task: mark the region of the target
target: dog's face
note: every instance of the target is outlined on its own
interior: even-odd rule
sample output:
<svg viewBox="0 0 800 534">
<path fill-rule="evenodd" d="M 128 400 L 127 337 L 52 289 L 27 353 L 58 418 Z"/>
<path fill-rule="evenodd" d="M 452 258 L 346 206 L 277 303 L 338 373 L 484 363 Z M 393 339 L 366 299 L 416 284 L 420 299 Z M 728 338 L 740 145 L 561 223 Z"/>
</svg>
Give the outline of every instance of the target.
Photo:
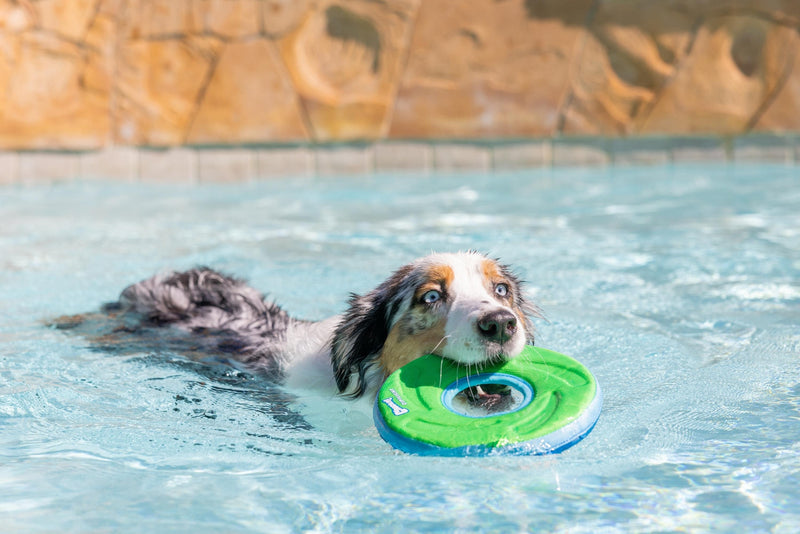
<svg viewBox="0 0 800 534">
<path fill-rule="evenodd" d="M 400 269 L 376 289 L 364 296 L 353 296 L 350 307 L 334 336 L 332 359 L 339 389 L 360 396 L 373 374 L 383 377 L 424 354 L 435 354 L 464 365 L 470 366 L 516 356 L 533 337 L 530 317 L 537 315 L 536 308 L 525 302 L 518 279 L 504 266 L 478 253 L 435 254 L 418 260 Z M 354 373 L 355 385 L 351 379 Z"/>
<path fill-rule="evenodd" d="M 395 313 L 379 361 L 385 372 L 390 373 L 416 358 L 429 353 L 436 354 L 462 364 L 469 365 L 515 356 L 523 349 L 527 338 L 526 315 L 522 308 L 519 283 L 508 271 L 493 260 L 474 254 L 441 254 L 424 258 L 415 263 L 400 290 L 403 295 L 402 304 Z"/>
</svg>

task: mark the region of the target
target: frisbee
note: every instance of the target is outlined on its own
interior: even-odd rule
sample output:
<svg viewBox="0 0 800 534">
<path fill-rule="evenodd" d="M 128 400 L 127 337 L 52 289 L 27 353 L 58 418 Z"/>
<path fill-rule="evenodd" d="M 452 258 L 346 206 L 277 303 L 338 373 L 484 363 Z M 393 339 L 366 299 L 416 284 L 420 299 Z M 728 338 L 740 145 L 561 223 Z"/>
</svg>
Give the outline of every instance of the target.
<svg viewBox="0 0 800 534">
<path fill-rule="evenodd" d="M 593 428 L 599 417 L 602 404 L 602 393 L 594 377 L 588 369 L 575 359 L 553 351 L 527 345 L 521 353 L 512 359 L 478 369 L 432 355 L 422 356 L 391 374 L 379 390 L 373 409 L 374 422 L 382 438 L 395 448 L 411 454 L 450 456 L 482 456 L 500 454 L 534 455 L 561 452 L 583 439 Z"/>
</svg>

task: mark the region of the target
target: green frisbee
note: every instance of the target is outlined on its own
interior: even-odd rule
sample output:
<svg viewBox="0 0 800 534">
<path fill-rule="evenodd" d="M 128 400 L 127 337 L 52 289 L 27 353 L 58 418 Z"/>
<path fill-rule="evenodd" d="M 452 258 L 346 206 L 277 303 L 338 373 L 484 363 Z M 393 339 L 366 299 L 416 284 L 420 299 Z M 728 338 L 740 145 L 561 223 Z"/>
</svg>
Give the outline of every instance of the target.
<svg viewBox="0 0 800 534">
<path fill-rule="evenodd" d="M 499 454 L 544 454 L 562 451 L 578 442 L 590 432 L 599 418 L 602 404 L 601 390 L 591 372 L 575 359 L 553 351 L 527 345 L 522 353 L 507 361 L 477 369 L 431 355 L 416 359 L 390 375 L 379 390 L 373 412 L 375 424 L 382 438 L 397 449 L 413 454 L 455 456 L 479 456 Z M 481 396 L 492 401 L 489 409 L 480 405 Z"/>
</svg>

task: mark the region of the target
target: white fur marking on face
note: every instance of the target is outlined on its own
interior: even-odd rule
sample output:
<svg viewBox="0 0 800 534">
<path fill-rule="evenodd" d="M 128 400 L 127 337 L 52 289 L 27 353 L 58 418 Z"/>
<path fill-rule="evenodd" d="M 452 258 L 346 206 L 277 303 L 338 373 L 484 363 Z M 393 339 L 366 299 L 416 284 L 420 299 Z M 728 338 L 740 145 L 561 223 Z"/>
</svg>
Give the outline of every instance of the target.
<svg viewBox="0 0 800 534">
<path fill-rule="evenodd" d="M 486 313 L 493 310 L 504 309 L 517 316 L 514 310 L 499 301 L 489 289 L 493 284 L 485 279 L 484 264 L 486 257 L 476 254 L 443 254 L 434 256 L 431 260 L 446 263 L 453 270 L 454 278 L 447 290 L 450 308 L 445 329 L 447 343 L 442 352 L 443 356 L 460 363 L 469 364 L 482 362 L 495 355 L 487 353 L 486 343 L 477 332 L 476 322 Z M 518 328 L 513 337 L 504 344 L 502 351 L 505 355 L 513 357 L 521 351 L 525 343 L 524 321 L 522 317 L 517 317 Z"/>
</svg>

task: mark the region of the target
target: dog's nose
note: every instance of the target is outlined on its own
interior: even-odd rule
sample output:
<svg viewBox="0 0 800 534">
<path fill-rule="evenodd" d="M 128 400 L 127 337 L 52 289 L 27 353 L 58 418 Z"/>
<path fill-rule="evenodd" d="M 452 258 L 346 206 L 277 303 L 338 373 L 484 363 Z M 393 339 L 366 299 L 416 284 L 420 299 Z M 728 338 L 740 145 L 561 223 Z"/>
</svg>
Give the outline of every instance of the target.
<svg viewBox="0 0 800 534">
<path fill-rule="evenodd" d="M 515 315 L 507 310 L 496 310 L 486 314 L 477 321 L 478 331 L 485 339 L 497 342 L 502 343 L 510 339 L 516 331 L 517 325 L 517 321 Z"/>
</svg>

